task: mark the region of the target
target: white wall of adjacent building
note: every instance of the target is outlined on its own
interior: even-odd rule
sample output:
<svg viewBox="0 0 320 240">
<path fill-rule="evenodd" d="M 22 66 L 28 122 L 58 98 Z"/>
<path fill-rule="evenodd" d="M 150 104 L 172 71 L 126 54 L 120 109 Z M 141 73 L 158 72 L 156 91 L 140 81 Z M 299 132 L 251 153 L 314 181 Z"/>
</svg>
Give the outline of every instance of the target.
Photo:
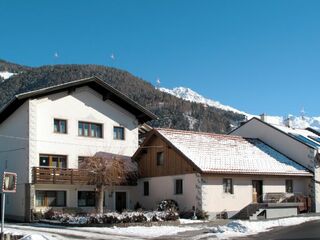
<svg viewBox="0 0 320 240">
<path fill-rule="evenodd" d="M 25 185 L 28 181 L 29 156 L 28 155 L 29 144 L 28 139 L 29 130 L 28 125 L 28 112 L 29 106 L 27 101 L 23 105 L 12 114 L 6 120 L 0 124 L 0 167 L 1 185 L 2 183 L 2 176 L 4 171 L 17 173 L 17 193 L 6 193 L 6 214 L 12 216 L 23 216 L 25 212 L 25 203 L 24 199 L 25 195 Z"/>
</svg>

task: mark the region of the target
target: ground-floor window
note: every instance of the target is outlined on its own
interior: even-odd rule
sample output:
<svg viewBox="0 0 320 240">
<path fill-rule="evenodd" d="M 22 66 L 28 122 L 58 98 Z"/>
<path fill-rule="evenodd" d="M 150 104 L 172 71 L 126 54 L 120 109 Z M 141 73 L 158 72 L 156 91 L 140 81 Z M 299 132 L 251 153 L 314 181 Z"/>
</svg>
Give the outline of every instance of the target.
<svg viewBox="0 0 320 240">
<path fill-rule="evenodd" d="M 53 191 L 37 190 L 36 193 L 36 206 L 41 207 L 41 206 L 52 207 L 65 207 L 66 205 L 66 191 Z"/>
<path fill-rule="evenodd" d="M 285 182 L 286 188 L 286 193 L 293 193 L 293 181 L 289 179 L 288 181 L 288 178 Z"/>
<path fill-rule="evenodd" d="M 178 194 L 183 194 L 183 180 L 181 179 L 176 179 L 175 182 L 175 194 L 180 195 Z"/>
<path fill-rule="evenodd" d="M 96 195 L 94 191 L 78 191 L 78 206 L 81 207 L 94 207 L 95 205 L 96 200 L 95 197 Z"/>
<path fill-rule="evenodd" d="M 149 182 L 148 181 L 144 181 L 144 196 L 149 196 Z"/>
</svg>

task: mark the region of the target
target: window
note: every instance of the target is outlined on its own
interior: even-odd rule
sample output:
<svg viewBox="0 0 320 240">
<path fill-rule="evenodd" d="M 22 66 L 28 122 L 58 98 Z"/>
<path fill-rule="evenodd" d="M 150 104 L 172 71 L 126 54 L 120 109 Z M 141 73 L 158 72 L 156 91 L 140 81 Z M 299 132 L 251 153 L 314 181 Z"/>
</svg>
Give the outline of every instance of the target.
<svg viewBox="0 0 320 240">
<path fill-rule="evenodd" d="M 40 206 L 51 207 L 65 207 L 66 205 L 66 191 L 43 191 L 37 190 L 36 193 L 36 206 L 42 207 Z"/>
<path fill-rule="evenodd" d="M 41 154 L 39 158 L 39 166 L 44 167 L 48 167 L 63 168 L 67 168 L 67 156 L 59 155 L 47 155 Z"/>
<path fill-rule="evenodd" d="M 162 152 L 157 152 L 156 158 L 156 162 L 157 166 L 161 166 L 164 165 L 164 153 Z"/>
<path fill-rule="evenodd" d="M 58 119 L 54 119 L 54 132 L 57 133 L 65 133 L 66 135 L 67 131 L 67 122 L 66 120 Z"/>
<path fill-rule="evenodd" d="M 96 195 L 94 191 L 78 191 L 78 207 L 94 207 L 95 205 L 95 201 L 96 201 L 95 197 Z"/>
<path fill-rule="evenodd" d="M 291 180 L 287 180 L 285 181 L 286 189 L 286 193 L 293 193 L 293 181 Z"/>
<path fill-rule="evenodd" d="M 183 194 L 183 180 L 181 179 L 176 179 L 175 182 L 175 194 Z"/>
<path fill-rule="evenodd" d="M 123 140 L 125 139 L 124 132 L 124 127 L 114 127 L 113 136 L 114 139 L 117 140 Z"/>
<path fill-rule="evenodd" d="M 223 180 L 223 191 L 224 193 L 228 193 L 233 194 L 233 186 L 232 179 L 230 178 L 226 178 L 224 179 Z"/>
<path fill-rule="evenodd" d="M 78 135 L 81 136 L 89 137 L 102 138 L 102 124 L 93 123 L 85 122 L 79 122 L 78 125 Z"/>
<path fill-rule="evenodd" d="M 148 181 L 144 181 L 144 196 L 149 196 L 149 182 Z"/>
</svg>

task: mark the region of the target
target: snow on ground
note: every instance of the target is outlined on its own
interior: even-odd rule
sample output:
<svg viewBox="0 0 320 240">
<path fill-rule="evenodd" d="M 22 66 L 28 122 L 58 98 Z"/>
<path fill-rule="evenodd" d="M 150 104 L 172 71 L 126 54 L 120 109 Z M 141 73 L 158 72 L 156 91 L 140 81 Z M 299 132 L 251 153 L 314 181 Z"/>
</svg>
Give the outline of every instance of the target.
<svg viewBox="0 0 320 240">
<path fill-rule="evenodd" d="M 16 74 L 17 73 L 6 72 L 8 71 L 2 71 L 4 72 L 0 72 L 0 77 L 1 77 L 5 80 Z"/>
<path fill-rule="evenodd" d="M 320 220 L 320 216 L 315 216 L 313 217 L 296 217 L 284 218 L 275 220 L 253 221 L 243 221 L 239 220 L 233 221 L 223 226 L 219 226 L 211 229 L 212 233 L 209 235 L 214 235 L 221 239 L 227 239 L 231 237 L 242 237 L 248 235 L 252 235 L 268 231 L 275 227 L 281 227 L 297 225 L 309 221 Z"/>
<path fill-rule="evenodd" d="M 20 239 L 21 240 L 47 240 L 49 239 L 39 234 L 30 234 L 28 235 L 27 235 Z"/>
<path fill-rule="evenodd" d="M 30 235 L 30 238 L 25 238 L 28 240 L 49 240 L 77 238 L 100 239 L 130 239 L 153 238 L 166 235 L 175 235 L 181 232 L 187 231 L 198 230 L 199 228 L 192 227 L 188 226 L 154 226 L 148 227 L 142 226 L 120 227 L 66 227 L 56 226 L 45 224 L 18 224 L 7 223 L 5 226 L 5 233 L 12 233 L 16 235 Z M 39 238 L 32 238 L 35 234 L 39 234 L 40 232 L 40 236 L 36 236 Z"/>
<path fill-rule="evenodd" d="M 200 224 L 205 223 L 210 221 L 207 220 L 199 220 L 185 219 L 181 219 L 183 218 L 179 219 L 180 224 Z"/>
</svg>

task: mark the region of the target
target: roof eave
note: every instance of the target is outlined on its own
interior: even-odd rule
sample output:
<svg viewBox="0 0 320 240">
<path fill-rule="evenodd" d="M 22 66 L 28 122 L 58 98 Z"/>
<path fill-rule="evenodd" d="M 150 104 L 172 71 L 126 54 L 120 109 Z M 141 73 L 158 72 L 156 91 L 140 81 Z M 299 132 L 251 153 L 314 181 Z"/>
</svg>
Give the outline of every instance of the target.
<svg viewBox="0 0 320 240">
<path fill-rule="evenodd" d="M 293 172 L 257 172 L 251 171 L 253 172 L 235 171 L 216 170 L 203 170 L 202 172 L 205 174 L 219 174 L 238 175 L 258 175 L 277 176 L 288 176 L 307 177 L 312 177 L 313 175 L 312 173 L 308 172 L 301 173 Z"/>
</svg>

